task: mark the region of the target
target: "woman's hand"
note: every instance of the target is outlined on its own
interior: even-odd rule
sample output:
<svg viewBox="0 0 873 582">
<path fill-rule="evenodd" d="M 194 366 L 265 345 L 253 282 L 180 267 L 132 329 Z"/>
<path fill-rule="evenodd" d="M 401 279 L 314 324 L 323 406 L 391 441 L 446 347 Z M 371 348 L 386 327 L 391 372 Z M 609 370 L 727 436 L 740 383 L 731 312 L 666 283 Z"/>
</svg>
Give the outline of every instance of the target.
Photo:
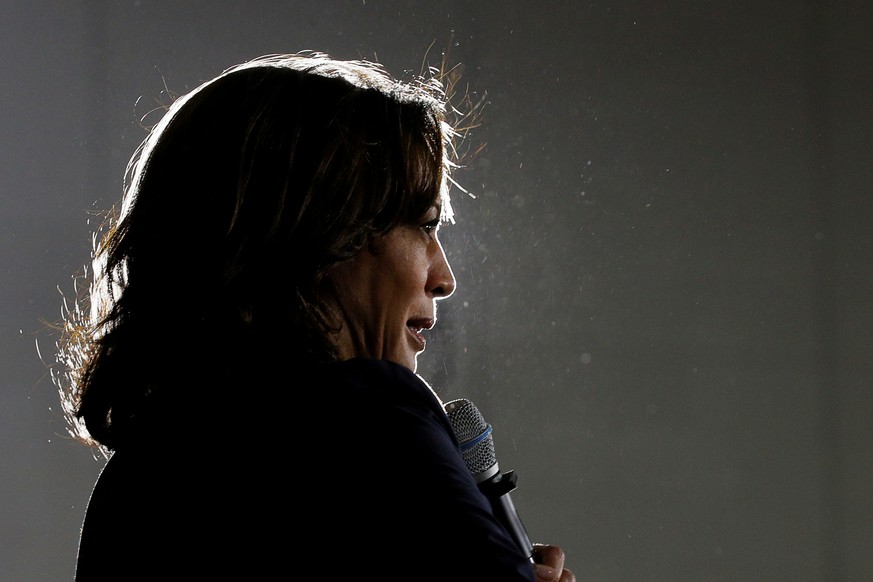
<svg viewBox="0 0 873 582">
<path fill-rule="evenodd" d="M 540 544 L 534 544 L 533 549 L 534 564 L 537 582 L 575 582 L 575 576 L 571 570 L 564 568 L 564 564 L 565 556 L 563 551 L 559 546 Z"/>
</svg>

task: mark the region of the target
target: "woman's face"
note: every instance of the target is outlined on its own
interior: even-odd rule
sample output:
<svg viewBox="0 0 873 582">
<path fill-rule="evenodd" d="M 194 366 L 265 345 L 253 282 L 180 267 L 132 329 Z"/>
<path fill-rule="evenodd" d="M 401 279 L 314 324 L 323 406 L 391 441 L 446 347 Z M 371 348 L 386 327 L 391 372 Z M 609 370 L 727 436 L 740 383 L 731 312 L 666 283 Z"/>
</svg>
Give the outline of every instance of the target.
<svg viewBox="0 0 873 582">
<path fill-rule="evenodd" d="M 418 224 L 397 226 L 385 234 L 372 240 L 353 260 L 335 266 L 328 275 L 336 290 L 336 307 L 341 317 L 342 326 L 336 339 L 341 359 L 363 357 L 389 360 L 415 371 L 417 355 L 426 348 L 422 331 L 432 328 L 436 321 L 436 301 L 452 294 L 455 288 L 455 280 L 438 237 L 440 209 L 433 205 Z"/>
</svg>

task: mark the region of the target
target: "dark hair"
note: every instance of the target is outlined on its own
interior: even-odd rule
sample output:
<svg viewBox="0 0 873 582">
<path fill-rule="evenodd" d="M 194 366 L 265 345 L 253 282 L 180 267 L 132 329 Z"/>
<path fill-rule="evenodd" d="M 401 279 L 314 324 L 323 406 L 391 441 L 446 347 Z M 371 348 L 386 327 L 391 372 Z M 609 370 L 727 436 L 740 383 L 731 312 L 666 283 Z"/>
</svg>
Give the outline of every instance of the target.
<svg viewBox="0 0 873 582">
<path fill-rule="evenodd" d="M 319 299 L 326 283 L 324 275 L 332 266 L 355 256 L 369 240 L 398 225 L 418 220 L 434 203 L 441 206 L 443 219 L 452 218 L 447 186 L 453 163 L 453 129 L 446 121 L 446 94 L 437 74 L 405 83 L 392 79 L 378 64 L 362 61 L 337 61 L 318 53 L 267 56 L 231 68 L 175 101 L 134 155 L 128 167 L 122 209 L 96 236 L 89 298 L 68 313 L 57 357 L 66 370 L 58 379 L 74 436 L 110 451 L 123 442 L 152 392 L 177 393 L 194 390 L 209 375 L 232 374 L 252 364 L 285 366 L 336 359 L 336 351 L 328 336 L 332 319 Z"/>
</svg>

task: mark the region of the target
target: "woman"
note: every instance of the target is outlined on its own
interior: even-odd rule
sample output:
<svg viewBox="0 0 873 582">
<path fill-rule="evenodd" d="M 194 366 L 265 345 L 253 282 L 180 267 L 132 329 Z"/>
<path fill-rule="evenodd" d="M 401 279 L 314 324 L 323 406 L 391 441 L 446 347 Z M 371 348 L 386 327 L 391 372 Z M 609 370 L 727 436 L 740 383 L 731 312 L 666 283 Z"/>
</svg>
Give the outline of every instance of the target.
<svg viewBox="0 0 873 582">
<path fill-rule="evenodd" d="M 417 355 L 425 349 L 424 331 L 436 324 L 436 302 L 452 294 L 456 284 L 438 238 L 439 223 L 452 218 L 448 189 L 455 133 L 446 118 L 446 97 L 438 79 L 399 83 L 373 63 L 335 61 L 320 53 L 268 56 L 234 67 L 175 101 L 130 162 L 121 211 L 103 232 L 95 249 L 88 315 L 78 309 L 70 313 L 58 356 L 67 372 L 59 378 L 74 434 L 110 457 L 92 493 L 81 535 L 76 579 L 257 578 L 304 579 L 362 574 L 382 580 L 574 580 L 557 546 L 537 545 L 534 565 L 515 547 L 466 469 L 439 398 L 415 372 Z"/>
</svg>

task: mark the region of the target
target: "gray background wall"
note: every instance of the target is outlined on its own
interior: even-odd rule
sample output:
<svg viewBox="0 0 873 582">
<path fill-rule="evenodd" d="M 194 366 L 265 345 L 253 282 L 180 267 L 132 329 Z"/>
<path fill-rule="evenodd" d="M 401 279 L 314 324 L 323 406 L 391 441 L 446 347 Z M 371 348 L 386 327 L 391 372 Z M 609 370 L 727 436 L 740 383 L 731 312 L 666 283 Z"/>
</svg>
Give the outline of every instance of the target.
<svg viewBox="0 0 873 582">
<path fill-rule="evenodd" d="M 313 2 L 7 1 L 0 8 L 0 298 L 0 580 L 21 581 L 71 580 L 80 521 L 101 461 L 65 436 L 54 387 L 37 352 L 50 361 L 61 298 L 88 257 L 92 214 L 119 199 L 124 165 L 143 136 L 138 120 L 171 92 L 180 94 L 231 65 L 267 53 L 316 49 L 343 58 L 379 58 L 395 75 L 418 70 L 430 45 L 431 63 L 448 46 L 472 91 L 488 97 L 484 123 L 472 139 L 487 146 L 457 177 L 477 198 L 455 194 L 459 223 L 443 232 L 459 283 L 419 369 L 444 398 L 472 398 L 493 425 L 500 464 L 521 476 L 514 499 L 533 539 L 561 544 L 581 581 L 873 581 L 873 471 L 870 423 L 873 338 L 871 204 L 871 9 L 863 2 L 630 2 L 413 1 L 358 0 Z"/>
</svg>

